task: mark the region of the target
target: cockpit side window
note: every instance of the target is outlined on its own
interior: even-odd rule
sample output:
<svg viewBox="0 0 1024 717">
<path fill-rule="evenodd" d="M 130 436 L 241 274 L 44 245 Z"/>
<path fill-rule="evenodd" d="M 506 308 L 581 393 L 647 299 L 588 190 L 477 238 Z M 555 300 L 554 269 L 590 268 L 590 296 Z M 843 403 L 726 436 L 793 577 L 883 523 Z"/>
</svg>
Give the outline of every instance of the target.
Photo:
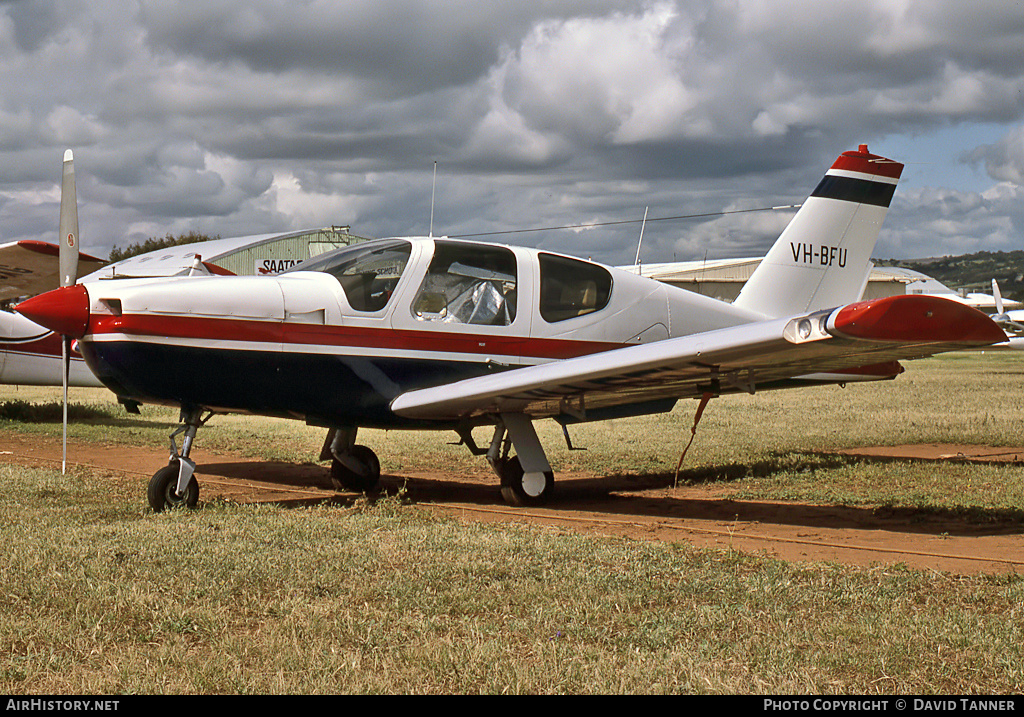
<svg viewBox="0 0 1024 717">
<path fill-rule="evenodd" d="M 541 283 L 540 288 L 540 314 L 547 322 L 553 323 L 599 311 L 607 305 L 611 293 L 612 281 L 610 273 L 598 265 L 570 258 L 541 253 L 539 259 Z"/>
<path fill-rule="evenodd" d="M 517 304 L 517 269 L 515 255 L 507 248 L 440 241 L 435 241 L 435 251 L 426 275 L 411 308 L 414 316 L 423 321 L 500 326 L 510 325 L 515 320 Z"/>
<path fill-rule="evenodd" d="M 295 270 L 310 271 L 322 271 L 332 275 L 341 283 L 351 308 L 361 312 L 376 312 L 385 308 L 410 258 L 411 243 L 401 240 L 354 245 L 307 261 L 297 266 Z"/>
</svg>

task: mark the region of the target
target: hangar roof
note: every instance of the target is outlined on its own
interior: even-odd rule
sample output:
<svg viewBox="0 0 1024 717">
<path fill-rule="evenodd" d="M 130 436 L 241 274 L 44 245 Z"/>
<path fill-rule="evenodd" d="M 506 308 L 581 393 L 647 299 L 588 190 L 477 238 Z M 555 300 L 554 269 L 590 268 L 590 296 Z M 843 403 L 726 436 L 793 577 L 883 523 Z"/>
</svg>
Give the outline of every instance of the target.
<svg viewBox="0 0 1024 717">
<path fill-rule="evenodd" d="M 186 274 L 191 270 L 197 255 L 203 262 L 219 265 L 235 255 L 261 247 L 304 237 L 317 237 L 326 234 L 334 235 L 343 244 L 366 239 L 332 228 L 322 229 L 318 228 L 282 233 L 272 233 L 211 240 L 169 247 L 128 258 L 108 265 L 88 276 L 84 280 L 112 278 L 167 276 Z"/>
</svg>

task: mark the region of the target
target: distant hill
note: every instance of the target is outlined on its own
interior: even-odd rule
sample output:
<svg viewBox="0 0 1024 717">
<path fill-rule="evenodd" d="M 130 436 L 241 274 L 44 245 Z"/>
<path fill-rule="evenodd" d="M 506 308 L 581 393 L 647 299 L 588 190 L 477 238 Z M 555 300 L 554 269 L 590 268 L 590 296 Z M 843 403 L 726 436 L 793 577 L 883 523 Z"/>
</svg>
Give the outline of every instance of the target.
<svg viewBox="0 0 1024 717">
<path fill-rule="evenodd" d="M 999 283 L 1001 295 L 1024 302 L 1024 249 L 1007 252 L 992 252 L 984 251 L 956 256 L 909 260 L 874 260 L 876 265 L 901 267 L 918 271 L 934 278 L 954 290 L 965 289 L 991 294 L 991 281 L 994 277 Z"/>
</svg>

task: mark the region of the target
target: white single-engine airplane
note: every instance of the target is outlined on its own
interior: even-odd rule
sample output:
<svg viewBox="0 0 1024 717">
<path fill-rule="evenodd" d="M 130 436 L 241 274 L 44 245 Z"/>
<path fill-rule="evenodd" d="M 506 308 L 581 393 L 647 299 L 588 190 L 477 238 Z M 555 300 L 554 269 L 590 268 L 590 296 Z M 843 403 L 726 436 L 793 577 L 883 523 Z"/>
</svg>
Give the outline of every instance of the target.
<svg viewBox="0 0 1024 717">
<path fill-rule="evenodd" d="M 332 478 L 349 489 L 369 490 L 378 482 L 381 465 L 371 449 L 355 443 L 358 428 L 454 430 L 474 453 L 487 455 L 509 503 L 529 506 L 550 497 L 554 476 L 532 422 L 551 417 L 562 425 L 669 411 L 681 397 L 702 399 L 727 393 L 892 378 L 904 370 L 896 361 L 1004 341 L 1004 334 L 983 312 L 937 297 L 899 296 L 858 303 L 870 268 L 869 258 L 903 166 L 860 148 L 838 157 L 732 305 L 599 264 L 541 250 L 436 238 L 401 238 L 370 241 L 327 253 L 277 277 L 188 277 L 75 284 L 26 300 L 16 310 L 66 337 L 75 338 L 93 373 L 123 400 L 180 406 L 183 425 L 172 434 L 170 462 L 149 481 L 148 498 L 153 509 L 196 504 L 199 495 L 190 453 L 198 428 L 216 413 L 239 412 L 295 418 L 329 429 L 322 458 L 333 459 Z M 484 425 L 494 427 L 488 447 L 477 447 L 471 430 Z M 176 449 L 174 435 L 184 432 L 182 451 Z"/>
</svg>

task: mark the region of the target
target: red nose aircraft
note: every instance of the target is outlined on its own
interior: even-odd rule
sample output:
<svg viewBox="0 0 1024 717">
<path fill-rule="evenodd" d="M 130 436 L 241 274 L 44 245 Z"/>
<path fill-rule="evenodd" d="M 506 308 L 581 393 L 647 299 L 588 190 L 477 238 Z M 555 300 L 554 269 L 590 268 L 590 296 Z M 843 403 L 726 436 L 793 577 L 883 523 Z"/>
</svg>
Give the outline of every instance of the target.
<svg viewBox="0 0 1024 717">
<path fill-rule="evenodd" d="M 702 399 L 729 393 L 892 378 L 904 370 L 896 361 L 1005 341 L 1005 334 L 984 314 L 951 300 L 909 295 L 859 302 L 871 266 L 869 259 L 903 165 L 870 153 L 865 145 L 838 158 L 731 304 L 588 261 L 536 249 L 435 238 L 395 238 L 358 244 L 312 259 L 277 277 L 190 277 L 96 282 L 67 286 L 20 303 L 17 311 L 66 337 L 75 338 L 91 370 L 123 400 L 181 406 L 183 447 L 150 481 L 148 496 L 154 510 L 197 503 L 198 490 L 189 453 L 198 428 L 215 413 L 239 412 L 295 418 L 329 429 L 322 458 L 332 460 L 332 477 L 345 488 L 368 491 L 378 483 L 381 465 L 371 450 L 355 443 L 358 428 L 452 430 L 494 467 L 507 502 L 523 506 L 547 500 L 554 487 L 553 473 L 532 422 L 550 417 L 562 425 L 668 411 L 682 398 Z M 490 442 L 478 447 L 472 429 L 492 427 Z"/>
</svg>

